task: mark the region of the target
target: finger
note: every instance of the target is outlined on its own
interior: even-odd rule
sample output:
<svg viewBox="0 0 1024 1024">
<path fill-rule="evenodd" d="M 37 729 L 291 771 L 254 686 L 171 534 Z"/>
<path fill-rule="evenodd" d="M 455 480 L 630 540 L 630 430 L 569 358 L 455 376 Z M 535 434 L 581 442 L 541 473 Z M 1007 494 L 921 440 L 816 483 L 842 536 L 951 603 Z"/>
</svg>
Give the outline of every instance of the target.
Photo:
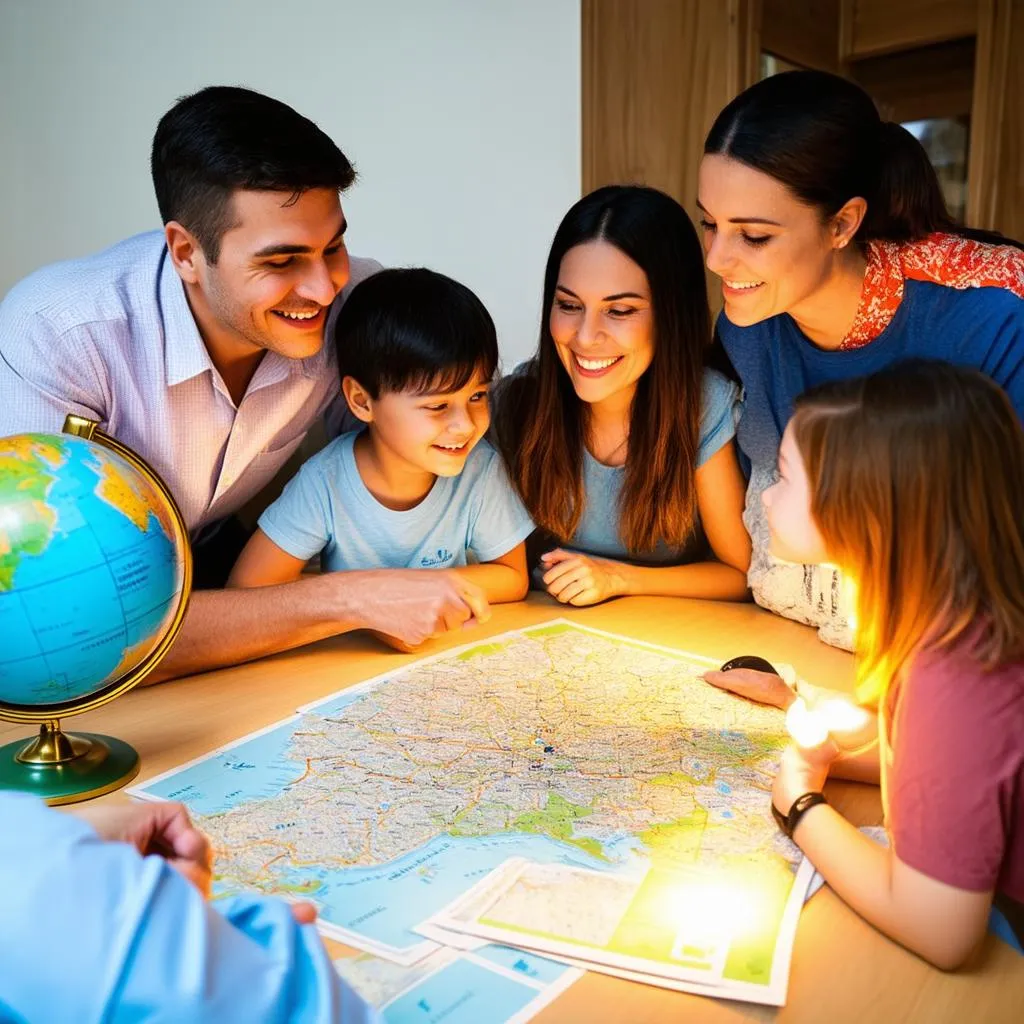
<svg viewBox="0 0 1024 1024">
<path fill-rule="evenodd" d="M 572 572 L 565 574 L 548 587 L 548 592 L 560 600 L 567 600 L 564 596 L 574 585 L 581 582 L 586 586 L 592 582 L 588 567 L 582 566 L 576 566 Z"/>
<path fill-rule="evenodd" d="M 574 556 L 560 562 L 545 573 L 542 578 L 545 586 L 549 586 L 554 583 L 567 573 L 571 573 L 584 566 L 583 560 L 578 556 Z"/>
<path fill-rule="evenodd" d="M 570 603 L 574 606 L 580 607 L 589 606 L 598 603 L 602 600 L 601 596 L 595 587 L 587 587 L 581 593 L 570 599 Z"/>
<path fill-rule="evenodd" d="M 569 583 L 558 595 L 558 599 L 565 603 L 573 603 L 575 599 L 589 590 L 593 590 L 592 583 L 588 573 L 587 578 L 576 579 Z"/>
<path fill-rule="evenodd" d="M 294 919 L 298 924 L 303 925 L 313 924 L 316 920 L 317 916 L 317 909 L 313 904 L 306 902 L 292 903 L 290 908 Z"/>
<path fill-rule="evenodd" d="M 206 836 L 194 826 L 186 808 L 181 803 L 169 803 L 152 804 L 154 830 L 151 842 L 153 846 L 161 846 L 176 858 L 191 860 L 200 865 L 209 866 L 212 858 L 209 842 Z"/>
<path fill-rule="evenodd" d="M 570 557 L 572 557 L 572 553 L 560 548 L 544 553 L 540 556 L 540 560 L 547 565 L 553 565 Z"/>
<path fill-rule="evenodd" d="M 485 594 L 482 588 L 468 580 L 461 580 L 461 594 L 472 613 L 471 617 L 482 623 L 487 622 L 491 617 L 491 610 Z"/>
</svg>

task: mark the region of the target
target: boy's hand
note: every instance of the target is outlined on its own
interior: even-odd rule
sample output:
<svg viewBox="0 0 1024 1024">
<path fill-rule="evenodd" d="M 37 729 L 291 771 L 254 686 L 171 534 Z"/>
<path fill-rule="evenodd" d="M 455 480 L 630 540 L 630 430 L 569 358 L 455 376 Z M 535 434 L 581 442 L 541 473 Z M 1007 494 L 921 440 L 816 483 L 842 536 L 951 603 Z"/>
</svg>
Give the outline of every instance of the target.
<svg viewBox="0 0 1024 1024">
<path fill-rule="evenodd" d="M 430 639 L 450 631 L 489 621 L 491 614 L 483 588 L 452 571 L 414 570 L 383 570 L 366 573 L 359 587 L 361 614 L 367 628 L 384 638 L 399 650 L 413 649 Z"/>
<path fill-rule="evenodd" d="M 544 569 L 543 582 L 548 592 L 560 602 L 578 606 L 586 606 L 595 604 L 626 592 L 626 582 L 622 575 L 622 567 L 620 563 L 579 553 L 557 549 L 541 555 L 541 562 Z"/>
</svg>

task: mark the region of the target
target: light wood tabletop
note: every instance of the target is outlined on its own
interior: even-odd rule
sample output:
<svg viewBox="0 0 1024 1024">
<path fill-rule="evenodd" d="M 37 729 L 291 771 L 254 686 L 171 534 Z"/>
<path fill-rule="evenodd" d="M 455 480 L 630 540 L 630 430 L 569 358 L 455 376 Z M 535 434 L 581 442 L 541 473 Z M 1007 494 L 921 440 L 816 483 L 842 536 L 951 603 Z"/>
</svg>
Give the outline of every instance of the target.
<svg viewBox="0 0 1024 1024">
<path fill-rule="evenodd" d="M 541 1024 L 586 1022 L 739 1021 L 820 1022 L 1019 1022 L 1024 1019 L 1024 958 L 990 935 L 970 967 L 955 974 L 943 974 L 881 936 L 824 889 L 804 908 L 797 931 L 787 1005 L 779 1009 L 708 999 L 588 973 L 535 1018 Z M 65 721 L 64 729 L 108 733 L 131 743 L 142 756 L 140 782 L 288 716 L 300 705 L 409 662 L 417 656 L 393 653 L 365 634 L 352 634 L 242 666 L 136 690 L 99 710 Z M 791 663 L 808 681 L 848 691 L 853 687 L 853 658 L 820 642 L 813 630 L 771 615 L 753 606 L 662 598 L 625 598 L 587 609 L 567 609 L 543 595 L 533 595 L 524 603 L 495 607 L 490 623 L 429 644 L 418 656 L 562 616 L 587 625 L 722 660 L 745 653 Z M 882 818 L 877 788 L 834 782 L 828 787 L 831 801 L 856 824 L 878 824 Z M 0 745 L 27 733 L 26 727 L 0 721 Z M 121 792 L 104 800 L 126 800 Z"/>
</svg>

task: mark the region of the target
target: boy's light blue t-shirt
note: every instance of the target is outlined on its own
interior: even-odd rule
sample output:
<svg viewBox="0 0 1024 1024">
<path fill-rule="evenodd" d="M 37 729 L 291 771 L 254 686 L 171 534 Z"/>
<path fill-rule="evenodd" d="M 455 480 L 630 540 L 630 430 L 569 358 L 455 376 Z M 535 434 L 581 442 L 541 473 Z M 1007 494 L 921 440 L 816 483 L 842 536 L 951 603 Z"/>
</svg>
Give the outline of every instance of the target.
<svg viewBox="0 0 1024 1024">
<path fill-rule="evenodd" d="M 270 540 L 291 556 L 307 560 L 320 553 L 323 571 L 395 568 L 446 568 L 466 565 L 469 550 L 478 562 L 492 561 L 513 549 L 533 531 L 533 523 L 511 486 L 498 453 L 484 439 L 469 453 L 462 473 L 454 477 L 438 477 L 427 496 L 413 509 L 395 512 L 378 502 L 364 484 L 355 462 L 354 443 L 359 431 L 342 435 L 309 460 L 259 519 L 259 526 Z"/>
<path fill-rule="evenodd" d="M 637 561 L 655 565 L 681 564 L 706 557 L 706 543 L 699 519 L 695 522 L 693 535 L 682 548 L 673 549 L 660 542 L 653 552 L 637 553 L 628 551 L 619 534 L 619 499 L 625 476 L 625 468 L 607 466 L 599 462 L 584 448 L 583 478 L 586 504 L 580 524 L 569 546 L 573 549 L 604 557 Z M 702 389 L 702 407 L 697 464 L 698 468 L 734 437 L 740 410 L 738 387 L 716 371 L 705 368 Z"/>
</svg>

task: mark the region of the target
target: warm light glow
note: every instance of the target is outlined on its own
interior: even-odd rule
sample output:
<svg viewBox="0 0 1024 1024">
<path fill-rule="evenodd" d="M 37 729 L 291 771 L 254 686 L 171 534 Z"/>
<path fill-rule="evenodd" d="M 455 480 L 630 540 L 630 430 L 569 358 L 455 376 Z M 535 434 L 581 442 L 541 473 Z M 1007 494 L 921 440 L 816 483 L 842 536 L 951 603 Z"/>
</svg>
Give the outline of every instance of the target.
<svg viewBox="0 0 1024 1024">
<path fill-rule="evenodd" d="M 820 746 L 833 736 L 839 740 L 845 735 L 857 733 L 866 728 L 872 716 L 864 709 L 841 697 L 824 696 L 810 707 L 803 697 L 798 697 L 791 705 L 786 714 L 786 726 L 790 736 L 801 748 L 810 749 Z"/>
</svg>

